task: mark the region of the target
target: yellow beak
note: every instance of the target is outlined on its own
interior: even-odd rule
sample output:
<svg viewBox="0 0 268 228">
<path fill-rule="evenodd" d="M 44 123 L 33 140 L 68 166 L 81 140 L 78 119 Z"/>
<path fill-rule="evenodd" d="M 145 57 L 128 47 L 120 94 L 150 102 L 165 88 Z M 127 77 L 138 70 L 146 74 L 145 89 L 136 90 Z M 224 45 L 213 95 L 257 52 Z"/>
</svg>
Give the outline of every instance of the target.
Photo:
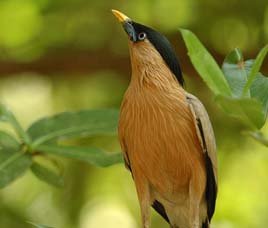
<svg viewBox="0 0 268 228">
<path fill-rule="evenodd" d="M 112 12 L 119 21 L 119 22 L 123 23 L 121 22 L 131 21 L 131 19 L 119 11 L 117 10 L 112 10 Z"/>
</svg>

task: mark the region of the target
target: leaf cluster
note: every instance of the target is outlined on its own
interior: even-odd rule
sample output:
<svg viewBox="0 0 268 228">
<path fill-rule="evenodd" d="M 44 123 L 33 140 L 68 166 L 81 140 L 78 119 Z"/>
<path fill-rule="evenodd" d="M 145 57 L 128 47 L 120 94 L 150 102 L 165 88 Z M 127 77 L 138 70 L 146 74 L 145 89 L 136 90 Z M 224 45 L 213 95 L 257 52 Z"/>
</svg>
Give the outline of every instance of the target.
<svg viewBox="0 0 268 228">
<path fill-rule="evenodd" d="M 268 51 L 268 45 L 265 46 L 259 53 L 255 59 L 245 60 L 241 51 L 237 48 L 227 55 L 223 63 L 221 69 L 212 56 L 196 36 L 190 30 L 181 29 L 182 36 L 188 50 L 188 54 L 194 67 L 207 85 L 215 95 L 216 102 L 223 110 L 227 114 L 241 121 L 248 129 L 248 134 L 262 143 L 264 142 L 263 138 L 256 137 L 262 135 L 259 131 L 264 125 L 266 121 L 268 110 L 268 78 L 263 75 L 260 70 L 262 64 Z"/>
<path fill-rule="evenodd" d="M 29 169 L 30 169 L 35 176 L 41 180 L 58 187 L 64 186 L 63 180 L 60 169 L 56 162 L 48 155 L 55 155 L 68 158 L 75 159 L 86 162 L 97 167 L 105 167 L 122 162 L 122 158 L 121 153 L 106 152 L 99 148 L 91 147 L 69 146 L 59 144 L 59 142 L 64 140 L 91 136 L 108 135 L 116 135 L 117 130 L 118 114 L 117 110 L 85 110 L 77 112 L 66 112 L 62 113 L 36 121 L 26 130 L 23 129 L 11 111 L 1 104 L 0 107 L 0 120 L 9 123 L 15 130 L 17 137 L 11 135 L 4 131 L 0 131 L 0 188 L 3 188 L 22 175 Z"/>
</svg>

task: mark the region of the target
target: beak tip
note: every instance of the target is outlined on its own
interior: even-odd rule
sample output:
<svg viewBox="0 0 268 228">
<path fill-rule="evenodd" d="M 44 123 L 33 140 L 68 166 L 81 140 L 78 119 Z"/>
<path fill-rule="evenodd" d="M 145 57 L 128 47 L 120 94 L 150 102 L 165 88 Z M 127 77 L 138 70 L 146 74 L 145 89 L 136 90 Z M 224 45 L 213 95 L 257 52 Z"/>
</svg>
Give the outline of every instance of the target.
<svg viewBox="0 0 268 228">
<path fill-rule="evenodd" d="M 111 10 L 114 15 L 119 21 L 120 22 L 124 22 L 131 19 L 128 18 L 128 17 L 119 11 L 114 9 L 111 9 Z"/>
</svg>

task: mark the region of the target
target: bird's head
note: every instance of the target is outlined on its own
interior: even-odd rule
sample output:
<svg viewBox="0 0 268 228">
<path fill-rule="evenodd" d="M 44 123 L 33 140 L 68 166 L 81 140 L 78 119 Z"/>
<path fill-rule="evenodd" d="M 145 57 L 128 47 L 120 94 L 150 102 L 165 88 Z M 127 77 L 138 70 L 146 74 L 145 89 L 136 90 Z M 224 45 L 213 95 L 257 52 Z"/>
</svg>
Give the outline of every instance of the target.
<svg viewBox="0 0 268 228">
<path fill-rule="evenodd" d="M 182 86 L 183 84 L 183 79 L 179 63 L 174 50 L 166 37 L 160 33 L 151 28 L 133 21 L 128 17 L 122 13 L 116 10 L 112 10 L 113 13 L 122 25 L 129 38 L 129 46 L 132 65 L 133 67 L 133 61 L 135 64 L 135 66 L 147 66 L 158 65 L 162 60 L 165 64 L 177 79 Z"/>
</svg>

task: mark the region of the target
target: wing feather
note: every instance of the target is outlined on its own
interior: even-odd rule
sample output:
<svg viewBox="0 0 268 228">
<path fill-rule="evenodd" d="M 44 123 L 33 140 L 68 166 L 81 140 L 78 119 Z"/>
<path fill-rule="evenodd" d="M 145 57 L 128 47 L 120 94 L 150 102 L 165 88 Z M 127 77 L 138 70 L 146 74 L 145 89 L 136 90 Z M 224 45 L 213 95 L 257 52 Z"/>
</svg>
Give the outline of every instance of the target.
<svg viewBox="0 0 268 228">
<path fill-rule="evenodd" d="M 198 98 L 191 94 L 187 93 L 186 97 L 193 115 L 196 121 L 195 120 L 196 131 L 205 154 L 205 161 L 207 174 L 206 197 L 208 209 L 208 215 L 209 221 L 214 213 L 217 194 L 217 164 L 216 145 L 215 138 L 212 126 L 209 117 L 205 108 Z"/>
</svg>

